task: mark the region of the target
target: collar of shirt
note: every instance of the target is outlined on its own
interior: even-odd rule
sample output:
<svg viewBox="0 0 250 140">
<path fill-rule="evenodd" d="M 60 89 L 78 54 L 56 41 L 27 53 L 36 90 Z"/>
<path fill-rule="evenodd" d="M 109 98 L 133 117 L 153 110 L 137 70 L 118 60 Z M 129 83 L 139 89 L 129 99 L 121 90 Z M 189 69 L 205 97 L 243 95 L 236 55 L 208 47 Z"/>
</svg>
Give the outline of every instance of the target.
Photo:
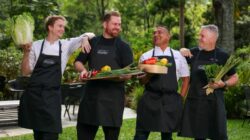
<svg viewBox="0 0 250 140">
<path fill-rule="evenodd" d="M 58 40 L 51 44 L 51 43 L 46 40 L 45 39 L 43 50 L 43 54 L 52 55 L 57 55 L 58 57 L 59 53 L 59 40 Z"/>
<path fill-rule="evenodd" d="M 155 54 L 153 55 L 158 56 L 171 56 L 170 49 L 169 45 L 164 51 L 160 48 L 161 47 L 155 46 Z"/>
</svg>

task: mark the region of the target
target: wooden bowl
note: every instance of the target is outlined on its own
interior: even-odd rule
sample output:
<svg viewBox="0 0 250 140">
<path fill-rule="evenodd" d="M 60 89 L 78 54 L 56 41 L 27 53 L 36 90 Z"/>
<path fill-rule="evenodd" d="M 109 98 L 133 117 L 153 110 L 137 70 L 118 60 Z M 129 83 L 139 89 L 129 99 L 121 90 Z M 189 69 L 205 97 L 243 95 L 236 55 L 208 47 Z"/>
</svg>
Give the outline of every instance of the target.
<svg viewBox="0 0 250 140">
<path fill-rule="evenodd" d="M 148 73 L 159 74 L 167 74 L 168 70 L 166 66 L 155 65 L 145 64 L 139 64 L 139 66 L 138 66 L 140 70 L 141 70 Z"/>
</svg>

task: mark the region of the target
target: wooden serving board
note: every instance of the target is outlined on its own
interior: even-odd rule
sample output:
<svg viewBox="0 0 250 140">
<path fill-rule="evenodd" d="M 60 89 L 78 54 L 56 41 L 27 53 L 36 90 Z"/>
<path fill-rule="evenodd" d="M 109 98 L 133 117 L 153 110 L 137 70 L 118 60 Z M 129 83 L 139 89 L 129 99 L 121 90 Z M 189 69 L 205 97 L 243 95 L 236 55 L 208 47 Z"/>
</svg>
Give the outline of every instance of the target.
<svg viewBox="0 0 250 140">
<path fill-rule="evenodd" d="M 168 70 L 169 69 L 165 66 L 156 65 L 146 64 L 139 64 L 139 66 L 138 66 L 140 70 L 141 70 L 148 73 L 157 74 L 167 74 Z"/>
<path fill-rule="evenodd" d="M 85 79 L 83 80 L 106 80 L 115 79 L 119 79 L 119 77 L 126 76 L 130 75 L 131 76 L 142 74 L 145 72 L 143 72 L 139 71 L 141 72 L 137 72 L 126 74 L 117 75 L 113 75 L 102 77 L 93 77 Z"/>
</svg>

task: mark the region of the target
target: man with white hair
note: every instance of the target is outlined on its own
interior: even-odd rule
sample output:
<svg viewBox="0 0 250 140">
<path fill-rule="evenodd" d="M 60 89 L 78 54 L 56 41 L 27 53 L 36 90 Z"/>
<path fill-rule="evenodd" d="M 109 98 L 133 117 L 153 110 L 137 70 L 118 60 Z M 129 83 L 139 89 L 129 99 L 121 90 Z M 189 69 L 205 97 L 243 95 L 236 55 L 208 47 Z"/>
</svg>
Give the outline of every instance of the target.
<svg viewBox="0 0 250 140">
<path fill-rule="evenodd" d="M 182 120 L 182 127 L 179 136 L 190 137 L 195 138 L 195 140 L 204 140 L 207 138 L 214 140 L 227 140 L 226 112 L 224 102 L 224 95 L 223 93 L 226 87 L 232 86 L 236 84 L 238 80 L 238 77 L 234 68 L 233 68 L 226 74 L 227 78 L 224 77 L 222 80 L 213 83 L 209 83 L 209 86 L 216 90 L 212 94 L 206 95 L 206 91 L 203 87 L 208 84 L 208 79 L 205 73 L 204 66 L 206 65 L 213 64 L 224 65 L 229 57 L 229 55 L 215 45 L 219 35 L 217 25 L 207 25 L 202 27 L 199 36 L 199 46 L 189 50 L 184 48 L 179 51 L 185 56 L 187 56 L 187 60 L 191 67 L 190 86 L 188 94 L 185 103 L 183 115 Z"/>
</svg>

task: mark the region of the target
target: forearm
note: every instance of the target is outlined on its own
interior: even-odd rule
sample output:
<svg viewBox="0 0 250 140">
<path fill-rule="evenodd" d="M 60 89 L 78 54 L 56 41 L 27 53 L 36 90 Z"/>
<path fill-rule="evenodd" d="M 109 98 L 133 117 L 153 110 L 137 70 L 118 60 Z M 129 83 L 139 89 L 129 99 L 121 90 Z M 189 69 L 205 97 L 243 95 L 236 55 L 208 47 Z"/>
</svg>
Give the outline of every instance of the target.
<svg viewBox="0 0 250 140">
<path fill-rule="evenodd" d="M 26 76 L 31 74 L 31 71 L 29 61 L 29 52 L 24 52 L 22 61 L 21 66 L 21 72 L 23 76 Z"/>
<path fill-rule="evenodd" d="M 76 70 L 76 71 L 80 72 L 85 71 L 87 71 L 85 67 L 81 62 L 77 61 L 76 61 L 74 65 Z"/>
<path fill-rule="evenodd" d="M 238 81 L 238 75 L 236 74 L 233 75 L 229 77 L 230 78 L 226 80 L 223 82 L 227 85 L 225 86 L 229 86 L 228 87 L 236 85 Z"/>
<path fill-rule="evenodd" d="M 87 42 L 88 40 L 88 36 L 81 36 L 74 38 L 70 38 L 70 41 L 68 45 L 69 45 L 69 54 L 71 54 L 79 48 L 81 47 L 82 42 Z"/>
<path fill-rule="evenodd" d="M 182 84 L 180 93 L 182 97 L 185 97 L 187 93 L 189 87 L 189 83 L 190 77 L 184 77 L 180 78 L 182 79 Z"/>
</svg>

